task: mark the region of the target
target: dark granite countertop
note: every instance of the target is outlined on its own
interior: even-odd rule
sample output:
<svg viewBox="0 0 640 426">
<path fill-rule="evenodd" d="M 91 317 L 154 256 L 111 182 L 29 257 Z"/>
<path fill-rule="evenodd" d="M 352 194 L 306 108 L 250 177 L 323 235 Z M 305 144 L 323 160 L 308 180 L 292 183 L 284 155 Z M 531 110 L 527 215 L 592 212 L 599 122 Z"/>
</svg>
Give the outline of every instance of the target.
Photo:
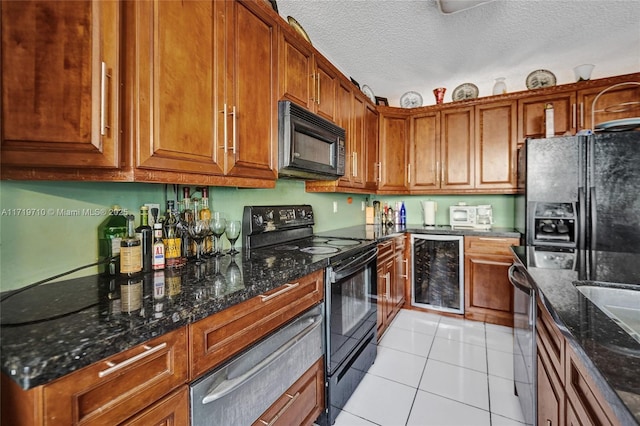
<svg viewBox="0 0 640 426">
<path fill-rule="evenodd" d="M 635 285 L 640 291 L 640 254 L 624 253 L 576 251 L 576 266 L 572 269 L 553 269 L 536 266 L 534 247 L 512 247 L 517 259 L 525 266 L 527 274 L 537 288 L 539 297 L 563 334 L 582 362 L 592 374 L 593 379 L 623 425 L 640 424 L 640 344 L 579 291 L 573 283 L 577 281 L 609 282 Z"/>
<path fill-rule="evenodd" d="M 120 288 L 126 281 L 93 276 L 49 283 L 20 292 L 3 301 L 0 310 L 3 325 L 0 329 L 0 370 L 15 380 L 25 390 L 51 381 L 93 363 L 218 312 L 318 270 L 328 266 L 329 255 L 314 255 L 293 251 L 275 253 L 269 250 L 257 250 L 215 259 L 208 259 L 201 265 L 190 263 L 182 268 L 145 274 L 142 287 L 143 297 L 140 307 L 131 312 L 124 312 L 125 305 L 121 299 Z"/>
<path fill-rule="evenodd" d="M 318 235 L 323 236 L 362 239 L 374 239 L 380 241 L 393 236 L 399 235 L 406 232 L 410 233 L 419 234 L 453 235 L 472 236 L 480 236 L 502 238 L 520 238 L 521 234 L 512 228 L 495 227 L 489 230 L 461 229 L 453 229 L 448 225 L 425 226 L 417 224 L 408 224 L 405 226 L 396 226 L 388 227 L 377 225 L 362 225 L 350 227 L 319 233 Z"/>
</svg>

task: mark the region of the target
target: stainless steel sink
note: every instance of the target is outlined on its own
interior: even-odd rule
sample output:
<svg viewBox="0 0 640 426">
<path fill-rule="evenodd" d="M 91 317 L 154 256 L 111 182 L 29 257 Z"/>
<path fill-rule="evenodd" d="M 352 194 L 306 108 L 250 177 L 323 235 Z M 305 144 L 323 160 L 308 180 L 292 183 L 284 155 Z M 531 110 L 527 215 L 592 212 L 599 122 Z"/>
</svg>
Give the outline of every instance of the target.
<svg viewBox="0 0 640 426">
<path fill-rule="evenodd" d="M 640 286 L 604 283 L 589 281 L 578 281 L 573 283 L 578 290 L 608 316 L 617 323 L 636 340 L 640 343 Z"/>
</svg>

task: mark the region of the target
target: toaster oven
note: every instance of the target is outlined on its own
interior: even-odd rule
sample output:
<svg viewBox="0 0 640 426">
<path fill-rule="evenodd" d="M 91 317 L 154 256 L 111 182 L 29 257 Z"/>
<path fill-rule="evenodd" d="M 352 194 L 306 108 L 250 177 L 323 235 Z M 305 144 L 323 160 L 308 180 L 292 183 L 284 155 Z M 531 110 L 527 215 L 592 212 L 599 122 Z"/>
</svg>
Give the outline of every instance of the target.
<svg viewBox="0 0 640 426">
<path fill-rule="evenodd" d="M 453 229 L 460 228 L 483 229 L 490 229 L 493 223 L 492 211 L 492 207 L 488 205 L 468 206 L 470 205 L 456 205 L 450 207 L 449 211 L 450 215 L 450 225 Z"/>
</svg>

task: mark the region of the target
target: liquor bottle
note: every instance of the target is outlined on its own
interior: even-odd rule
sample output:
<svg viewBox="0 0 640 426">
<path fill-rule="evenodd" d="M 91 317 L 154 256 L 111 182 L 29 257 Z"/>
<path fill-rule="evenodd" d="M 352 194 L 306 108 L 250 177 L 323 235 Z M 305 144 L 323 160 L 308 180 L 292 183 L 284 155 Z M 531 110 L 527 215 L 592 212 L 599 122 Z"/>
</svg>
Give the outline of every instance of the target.
<svg viewBox="0 0 640 426">
<path fill-rule="evenodd" d="M 400 208 L 400 224 L 404 226 L 405 224 L 406 226 L 406 209 L 405 204 L 403 201 Z"/>
<path fill-rule="evenodd" d="M 127 215 L 127 236 L 121 240 L 120 245 L 120 259 L 121 257 L 120 273 L 132 276 L 142 271 L 142 242 L 137 238 L 135 230 L 135 219 L 133 215 Z"/>
<path fill-rule="evenodd" d="M 178 232 L 178 224 L 179 220 L 174 208 L 175 204 L 173 200 L 167 200 L 167 211 L 164 222 L 164 236 L 163 240 L 165 247 L 165 263 L 167 267 L 175 267 L 182 266 L 184 262 L 181 255 L 181 239 Z"/>
<path fill-rule="evenodd" d="M 197 189 L 201 189 L 202 197 L 200 203 L 199 219 L 209 222 L 211 218 L 211 212 L 209 208 L 208 187 L 201 187 Z M 202 252 L 209 255 L 213 250 L 213 236 L 209 237 L 206 237 L 202 243 L 203 247 Z"/>
<path fill-rule="evenodd" d="M 190 197 L 190 187 L 183 187 L 183 198 L 180 203 L 180 220 L 178 228 L 179 228 L 182 241 L 182 253 L 183 257 L 191 258 L 195 256 L 196 253 L 195 248 L 195 244 L 190 237 L 188 231 L 188 225 L 194 218 L 194 214 L 192 208 L 192 201 Z"/>
<path fill-rule="evenodd" d="M 109 276 L 115 276 L 119 274 L 120 270 L 120 243 L 122 238 L 126 236 L 127 228 L 127 222 L 125 217 L 122 213 L 120 206 L 114 205 L 111 209 L 110 215 L 99 225 L 98 230 L 99 252 L 99 260 L 106 262 L 100 265 L 100 272 Z"/>
<path fill-rule="evenodd" d="M 140 206 L 140 225 L 136 229 L 136 233 L 141 242 L 142 256 L 142 272 L 150 272 L 152 269 L 152 261 L 153 255 L 152 251 L 153 241 L 153 232 L 148 223 L 148 218 L 149 210 L 148 206 Z"/>
<path fill-rule="evenodd" d="M 162 224 L 157 222 L 154 225 L 154 241 L 152 249 L 152 269 L 157 270 L 161 270 L 165 268 L 165 247 L 162 236 L 163 238 Z"/>
</svg>

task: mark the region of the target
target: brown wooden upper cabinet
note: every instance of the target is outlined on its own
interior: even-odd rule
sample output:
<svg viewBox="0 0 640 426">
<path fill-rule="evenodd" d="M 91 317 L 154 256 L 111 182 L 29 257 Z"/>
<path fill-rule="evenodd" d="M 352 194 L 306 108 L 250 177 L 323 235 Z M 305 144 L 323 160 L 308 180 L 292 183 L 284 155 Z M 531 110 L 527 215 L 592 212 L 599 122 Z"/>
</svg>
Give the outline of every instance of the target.
<svg viewBox="0 0 640 426">
<path fill-rule="evenodd" d="M 517 170 L 517 152 L 516 127 L 517 105 L 514 100 L 475 106 L 475 189 L 497 190 L 502 189 L 508 190 L 516 188 Z"/>
<path fill-rule="evenodd" d="M 545 137 L 545 108 L 547 104 L 552 104 L 554 111 L 554 133 L 559 136 L 565 134 L 566 132 L 575 133 L 577 124 L 576 121 L 576 94 L 575 91 L 556 93 L 538 96 L 531 96 L 518 100 L 518 143 L 523 143 L 528 138 L 540 138 Z"/>
<path fill-rule="evenodd" d="M 277 151 L 276 54 L 276 21 L 254 2 L 211 1 L 175 2 L 155 1 L 150 2 L 133 2 L 128 6 L 132 17 L 127 36 L 135 47 L 128 50 L 129 113 L 133 121 L 129 134 L 135 146 L 136 180 L 155 180 L 155 175 L 164 172 L 167 179 L 182 181 L 189 172 L 196 175 L 255 178 L 275 180 Z"/>
<path fill-rule="evenodd" d="M 120 166 L 119 133 L 120 39 L 121 11 L 119 2 L 34 1 L 2 2 L 1 12 L 2 30 L 2 103 L 1 150 L 2 177 L 31 178 L 28 174 L 20 175 L 10 167 L 94 168 L 113 169 Z"/>
<path fill-rule="evenodd" d="M 585 89 L 577 91 L 577 102 L 581 106 L 580 115 L 578 116 L 580 128 L 588 129 L 592 129 L 596 124 L 614 120 L 640 116 L 640 75 L 635 82 L 627 81 L 594 88 Z"/>
<path fill-rule="evenodd" d="M 396 192 L 407 193 L 408 175 L 406 166 L 407 162 L 407 143 L 409 132 L 409 120 L 407 116 L 404 112 L 386 112 L 380 115 L 379 122 L 379 139 L 378 162 L 378 190 L 388 193 L 392 193 Z"/>
<path fill-rule="evenodd" d="M 440 188 L 450 190 L 465 190 L 474 188 L 474 157 L 475 153 L 474 134 L 474 107 L 465 107 L 445 109 L 441 111 L 441 144 L 439 173 L 441 177 L 440 182 Z"/>
<path fill-rule="evenodd" d="M 438 111 L 433 111 L 419 114 L 411 117 L 411 128 L 409 160 L 408 168 L 409 178 L 409 189 L 412 191 L 418 191 L 422 190 L 429 191 L 440 189 L 440 175 L 439 170 L 441 158 L 440 157 L 441 148 L 440 135 L 440 117 L 441 113 Z"/>
<path fill-rule="evenodd" d="M 290 100 L 331 121 L 336 120 L 336 95 L 338 88 L 338 78 L 340 74 L 334 66 L 323 57 L 315 52 L 309 43 L 289 28 L 283 26 L 280 31 L 279 46 L 279 68 L 280 72 L 279 83 L 279 90 L 280 98 Z"/>
</svg>

